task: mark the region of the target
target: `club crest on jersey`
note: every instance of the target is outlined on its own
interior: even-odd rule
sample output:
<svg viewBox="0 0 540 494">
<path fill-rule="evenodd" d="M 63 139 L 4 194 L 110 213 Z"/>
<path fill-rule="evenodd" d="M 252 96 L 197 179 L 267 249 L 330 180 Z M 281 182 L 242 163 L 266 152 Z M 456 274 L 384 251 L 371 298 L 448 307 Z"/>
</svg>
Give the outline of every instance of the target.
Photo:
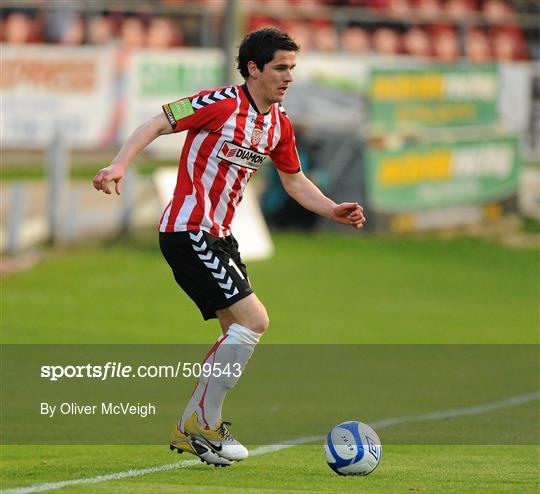
<svg viewBox="0 0 540 494">
<path fill-rule="evenodd" d="M 259 144 L 263 133 L 262 129 L 258 128 L 254 128 L 251 138 L 251 145 L 255 147 Z"/>
<path fill-rule="evenodd" d="M 237 145 L 230 142 L 225 141 L 222 145 L 218 153 L 218 157 L 236 165 L 252 169 L 257 170 L 266 156 L 263 154 Z"/>
</svg>

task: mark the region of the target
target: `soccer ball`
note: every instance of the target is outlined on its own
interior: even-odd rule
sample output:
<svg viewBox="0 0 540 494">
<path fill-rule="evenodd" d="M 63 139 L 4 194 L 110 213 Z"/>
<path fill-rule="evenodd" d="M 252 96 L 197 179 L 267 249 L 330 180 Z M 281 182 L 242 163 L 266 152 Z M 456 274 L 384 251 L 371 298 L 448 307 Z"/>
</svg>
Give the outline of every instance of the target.
<svg viewBox="0 0 540 494">
<path fill-rule="evenodd" d="M 382 447 L 380 439 L 374 430 L 369 426 L 361 422 L 353 421 L 348 421 L 335 426 L 327 435 L 324 448 L 326 460 L 331 469 L 340 475 L 346 476 L 351 475 L 356 475 L 365 476 L 371 473 L 378 465 L 381 459 L 382 453 Z"/>
</svg>

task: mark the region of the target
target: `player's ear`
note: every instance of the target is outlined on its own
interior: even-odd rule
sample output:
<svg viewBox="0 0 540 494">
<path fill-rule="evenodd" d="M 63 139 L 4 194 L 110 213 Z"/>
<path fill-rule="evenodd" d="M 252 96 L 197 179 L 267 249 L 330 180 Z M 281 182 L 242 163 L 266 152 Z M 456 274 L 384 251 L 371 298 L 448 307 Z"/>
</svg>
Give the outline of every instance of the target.
<svg viewBox="0 0 540 494">
<path fill-rule="evenodd" d="M 247 65 L 248 72 L 250 76 L 254 79 L 257 79 L 260 73 L 260 71 L 255 62 L 251 61 L 249 61 Z"/>
</svg>

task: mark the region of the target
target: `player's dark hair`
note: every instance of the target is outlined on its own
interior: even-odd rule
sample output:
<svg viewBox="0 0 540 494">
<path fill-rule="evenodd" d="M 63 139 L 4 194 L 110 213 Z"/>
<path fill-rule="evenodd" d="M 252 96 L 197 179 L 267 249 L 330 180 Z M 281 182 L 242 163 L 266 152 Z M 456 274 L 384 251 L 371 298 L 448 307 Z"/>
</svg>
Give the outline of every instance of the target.
<svg viewBox="0 0 540 494">
<path fill-rule="evenodd" d="M 288 34 L 276 28 L 266 27 L 248 34 L 243 40 L 239 48 L 237 59 L 237 68 L 244 79 L 247 79 L 249 75 L 248 68 L 248 62 L 253 61 L 262 72 L 264 65 L 273 60 L 276 50 L 295 51 L 299 51 L 300 48 Z"/>
</svg>

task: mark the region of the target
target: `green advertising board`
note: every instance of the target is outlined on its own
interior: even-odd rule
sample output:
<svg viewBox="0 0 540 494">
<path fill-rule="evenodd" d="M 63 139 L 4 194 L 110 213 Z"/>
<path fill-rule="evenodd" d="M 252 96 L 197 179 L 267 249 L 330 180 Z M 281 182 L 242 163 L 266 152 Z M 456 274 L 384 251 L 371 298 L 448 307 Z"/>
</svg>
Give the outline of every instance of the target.
<svg viewBox="0 0 540 494">
<path fill-rule="evenodd" d="M 517 137 L 510 136 L 471 141 L 406 145 L 398 149 L 369 149 L 367 157 L 367 189 L 370 206 L 374 211 L 392 213 L 475 203 L 503 199 L 515 194 L 518 184 L 518 174 L 520 161 L 520 150 Z"/>
<path fill-rule="evenodd" d="M 388 69 L 374 68 L 371 73 L 369 84 L 369 122 L 374 132 L 415 128 L 436 127 L 448 127 L 468 125 L 487 125 L 497 123 L 497 106 L 499 87 L 499 77 L 497 67 L 492 65 L 480 66 L 461 65 L 457 67 L 446 67 L 434 66 L 400 69 Z"/>
<path fill-rule="evenodd" d="M 128 90 L 132 91 L 137 98 L 149 99 L 158 98 L 165 101 L 173 97 L 187 96 L 204 89 L 209 89 L 223 84 L 224 64 L 223 54 L 219 50 L 209 49 L 199 49 L 180 48 L 164 51 L 146 50 L 137 52 L 130 58 L 127 71 L 128 81 Z"/>
<path fill-rule="evenodd" d="M 121 143 L 142 123 L 162 111 L 162 105 L 172 103 L 195 94 L 204 89 L 211 89 L 223 84 L 224 56 L 220 49 L 211 49 L 171 48 L 167 50 L 140 50 L 133 52 L 128 59 L 125 74 L 125 88 L 120 136 Z M 164 157 L 177 158 L 185 136 L 181 133 L 175 137 L 154 140 L 147 149 L 151 153 L 158 153 Z"/>
</svg>

